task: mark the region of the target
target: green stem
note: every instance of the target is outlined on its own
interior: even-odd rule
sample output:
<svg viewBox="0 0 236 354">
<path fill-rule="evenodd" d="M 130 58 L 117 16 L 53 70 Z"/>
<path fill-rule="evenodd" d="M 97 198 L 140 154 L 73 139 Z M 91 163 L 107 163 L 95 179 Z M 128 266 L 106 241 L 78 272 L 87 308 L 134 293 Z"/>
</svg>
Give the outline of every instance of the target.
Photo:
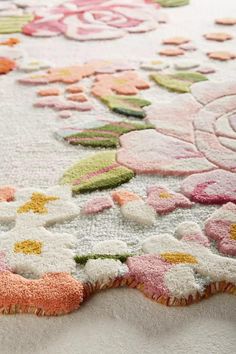
<svg viewBox="0 0 236 354">
<path fill-rule="evenodd" d="M 87 255 L 76 255 L 74 258 L 75 262 L 84 266 L 89 259 L 110 259 L 119 260 L 123 263 L 128 259 L 126 258 L 133 256 L 132 254 L 123 254 L 121 255 L 117 254 L 113 255 L 109 254 L 91 254 Z"/>
</svg>

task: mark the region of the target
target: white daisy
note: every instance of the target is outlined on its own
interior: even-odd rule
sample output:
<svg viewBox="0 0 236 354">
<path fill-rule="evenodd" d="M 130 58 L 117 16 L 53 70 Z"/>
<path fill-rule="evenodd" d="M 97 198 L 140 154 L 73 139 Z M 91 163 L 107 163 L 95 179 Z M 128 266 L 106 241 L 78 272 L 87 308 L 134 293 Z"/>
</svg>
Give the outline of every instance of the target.
<svg viewBox="0 0 236 354">
<path fill-rule="evenodd" d="M 73 235 L 67 234 L 54 234 L 50 232 L 43 227 L 36 227 L 31 225 L 30 219 L 19 219 L 13 229 L 3 234 L 0 239 L 0 250 L 4 252 L 6 257 L 6 262 L 13 272 L 15 272 L 26 277 L 37 278 L 48 272 L 67 272 L 71 274 L 75 273 L 76 269 L 76 264 L 74 260 L 74 251 L 77 239 Z"/>
<path fill-rule="evenodd" d="M 0 222 L 9 222 L 14 221 L 17 219 L 31 219 L 31 226 L 35 225 L 39 225 L 43 226 L 70 219 L 75 217 L 79 214 L 79 210 L 75 203 L 72 202 L 71 190 L 66 186 L 55 186 L 44 191 L 39 189 L 31 188 L 27 188 L 21 189 L 16 192 L 15 201 L 11 202 L 0 202 Z"/>
</svg>

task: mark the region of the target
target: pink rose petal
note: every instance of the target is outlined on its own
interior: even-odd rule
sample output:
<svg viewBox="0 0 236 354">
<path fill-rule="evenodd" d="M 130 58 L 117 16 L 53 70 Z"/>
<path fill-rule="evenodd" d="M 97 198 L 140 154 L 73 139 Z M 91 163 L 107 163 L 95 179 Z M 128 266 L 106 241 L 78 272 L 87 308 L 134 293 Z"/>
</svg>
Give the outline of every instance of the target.
<svg viewBox="0 0 236 354">
<path fill-rule="evenodd" d="M 113 206 L 113 202 L 111 198 L 112 197 L 106 196 L 102 197 L 102 196 L 98 197 L 95 197 L 91 199 L 86 202 L 82 209 L 82 213 L 86 215 L 95 214 L 103 211 L 106 209 L 112 208 Z"/>
<path fill-rule="evenodd" d="M 173 211 L 177 208 L 190 208 L 193 204 L 184 196 L 182 194 L 173 192 L 166 188 L 161 186 L 152 186 L 147 189 L 148 194 L 147 203 L 159 214 L 165 214 L 169 213 Z"/>
<path fill-rule="evenodd" d="M 228 202 L 236 202 L 236 174 L 228 171 L 219 170 L 208 172 L 192 175 L 184 179 L 181 186 L 181 190 L 187 197 L 196 202 L 207 204 L 222 204 Z"/>
</svg>

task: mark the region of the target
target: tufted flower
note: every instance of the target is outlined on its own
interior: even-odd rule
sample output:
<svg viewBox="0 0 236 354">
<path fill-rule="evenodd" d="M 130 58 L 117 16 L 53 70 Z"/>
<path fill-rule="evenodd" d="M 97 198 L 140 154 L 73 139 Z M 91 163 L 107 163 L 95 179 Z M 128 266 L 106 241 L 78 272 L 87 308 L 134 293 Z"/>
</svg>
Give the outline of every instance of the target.
<svg viewBox="0 0 236 354">
<path fill-rule="evenodd" d="M 108 240 L 99 242 L 92 247 L 93 254 L 89 255 L 85 257 L 86 261 L 83 270 L 86 281 L 93 284 L 97 284 L 98 287 L 101 287 L 109 285 L 117 279 L 122 277 L 127 271 L 127 266 L 121 262 L 122 256 L 123 255 L 125 260 L 127 258 L 128 250 L 127 244 L 125 242 L 118 240 Z M 82 259 L 84 256 L 78 258 Z"/>
<path fill-rule="evenodd" d="M 219 209 L 215 211 L 207 221 L 205 227 L 206 234 L 212 239 L 216 241 L 217 246 L 220 252 L 232 256 L 236 256 L 236 205 L 232 203 L 227 203 Z"/>
<path fill-rule="evenodd" d="M 102 97 L 112 95 L 114 92 L 118 94 L 125 95 L 134 95 L 138 93 L 138 89 L 146 89 L 150 87 L 149 84 L 138 76 L 137 73 L 130 71 L 117 75 L 98 75 L 92 89 L 93 94 L 98 97 Z"/>
<path fill-rule="evenodd" d="M 163 186 L 157 186 L 153 185 L 155 186 L 150 186 L 147 191 L 148 193 L 147 203 L 159 214 L 164 214 L 169 213 L 173 211 L 177 208 L 191 208 L 193 204 L 192 202 L 191 202 L 184 196 L 182 194 L 173 192 Z"/>
<path fill-rule="evenodd" d="M 16 68 L 16 62 L 11 59 L 4 57 L 0 57 L 0 75 L 4 74 L 8 74 L 8 73 Z"/>
<path fill-rule="evenodd" d="M 171 304 L 177 298 L 176 304 L 185 304 L 190 303 L 196 299 L 199 293 L 204 294 L 205 286 L 213 282 L 221 282 L 236 284 L 236 260 L 220 256 L 212 253 L 209 247 L 210 245 L 208 239 L 202 232 L 196 223 L 188 222 L 184 222 L 177 227 L 175 238 L 171 235 L 167 234 L 149 237 L 143 243 L 142 247 L 144 255 L 133 257 L 129 257 L 127 263 L 130 272 L 126 276 L 128 280 L 132 279 L 134 285 L 139 288 L 148 296 L 167 304 Z"/>
<path fill-rule="evenodd" d="M 13 272 L 22 275 L 26 277 L 37 278 L 48 272 L 66 272 L 70 274 L 75 273 L 76 265 L 73 258 L 74 254 L 73 248 L 75 248 L 77 239 L 73 235 L 67 234 L 54 234 L 39 226 L 32 225 L 30 217 L 27 219 L 21 219 L 17 220 L 15 227 L 11 230 L 1 235 L 0 244 L 0 251 L 5 253 L 6 260 L 6 264 L 11 268 Z"/>
<path fill-rule="evenodd" d="M 15 221 L 17 219 L 26 220 L 27 223 L 30 220 L 31 225 L 42 226 L 70 219 L 78 215 L 79 211 L 76 205 L 72 201 L 71 194 L 71 190 L 67 187 L 56 186 L 45 190 L 47 191 L 31 188 L 19 189 L 15 194 L 15 199 L 11 203 L 7 202 L 0 202 L 0 221 L 7 222 Z"/>
<path fill-rule="evenodd" d="M 235 98 L 236 92 L 236 81 L 218 82 L 204 81 L 191 85 L 191 94 L 183 94 L 175 98 L 170 102 L 165 102 L 150 106 L 147 110 L 146 120 L 155 126 L 155 130 L 148 130 L 131 132 L 120 137 L 121 148 L 118 150 L 117 161 L 138 173 L 146 173 L 166 175 L 189 175 L 196 173 L 220 169 L 227 171 L 236 172 L 236 102 Z"/>
<path fill-rule="evenodd" d="M 96 74 L 107 74 L 123 71 L 132 70 L 134 69 L 132 65 L 129 65 L 121 61 L 97 60 L 92 60 L 82 64 L 56 68 L 52 68 L 41 74 L 36 74 L 20 79 L 19 82 L 25 84 L 30 84 L 34 85 L 60 82 L 68 84 L 71 84 L 79 82 L 82 79 L 90 76 Z"/>
<path fill-rule="evenodd" d="M 84 0 L 75 0 L 65 2 L 58 6 L 52 7 L 47 10 L 39 11 L 35 10 L 35 19 L 23 28 L 23 33 L 34 36 L 54 36 L 63 33 L 66 37 L 78 40 L 84 40 L 103 39 L 118 38 L 124 36 L 127 32 L 134 33 L 144 32 L 152 30 L 156 28 L 157 24 L 153 11 L 149 10 L 148 6 L 145 7 L 141 1 L 137 1 L 133 4 L 126 0 L 122 1 L 94 0 L 90 1 Z"/>
</svg>

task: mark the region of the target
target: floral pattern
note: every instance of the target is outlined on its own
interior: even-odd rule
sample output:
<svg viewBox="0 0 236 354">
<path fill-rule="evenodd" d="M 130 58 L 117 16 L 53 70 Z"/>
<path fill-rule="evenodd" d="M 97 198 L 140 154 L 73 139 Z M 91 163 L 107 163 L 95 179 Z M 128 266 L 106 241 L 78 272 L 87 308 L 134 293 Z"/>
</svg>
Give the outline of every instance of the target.
<svg viewBox="0 0 236 354">
<path fill-rule="evenodd" d="M 0 241 L 0 250 L 5 256 L 7 266 L 18 274 L 30 277 L 37 278 L 48 272 L 63 272 L 74 273 L 76 265 L 74 259 L 74 253 L 73 249 L 76 245 L 76 239 L 73 235 L 67 234 L 54 234 L 45 229 L 44 226 L 73 218 L 79 214 L 79 210 L 71 200 L 71 192 L 65 187 L 57 187 L 52 188 L 47 191 L 43 191 L 32 189 L 21 189 L 16 192 L 14 201 L 10 202 L 5 201 L 0 204 L 0 220 L 4 222 L 16 221 L 14 228 L 2 235 Z"/>
<path fill-rule="evenodd" d="M 193 204 L 184 196 L 182 194 L 173 192 L 167 189 L 166 187 L 162 186 L 154 186 L 156 185 L 148 187 L 148 194 L 147 203 L 152 207 L 153 207 L 156 212 L 161 215 L 164 214 L 169 213 L 176 209 L 177 208 L 191 208 Z"/>
<path fill-rule="evenodd" d="M 17 221 L 16 225 L 13 229 L 1 236 L 0 245 L 0 249 L 6 254 L 6 261 L 12 271 L 25 277 L 38 278 L 44 274 L 50 272 L 66 272 L 70 274 L 76 273 L 75 272 L 76 265 L 73 258 L 74 254 L 73 248 L 75 248 L 76 243 L 76 239 L 73 235 L 67 234 L 53 234 L 41 227 L 32 226 L 29 218 Z"/>
<path fill-rule="evenodd" d="M 32 188 L 23 188 L 16 191 L 14 201 L 12 202 L 4 202 L 0 203 L 0 222 L 9 222 L 17 220 L 30 220 L 30 224 L 33 226 L 44 226 L 70 219 L 78 215 L 78 210 L 74 203 L 71 200 L 71 191 L 68 187 L 54 186 L 45 191 Z"/>
<path fill-rule="evenodd" d="M 104 97 L 113 94 L 113 91 L 118 94 L 123 95 L 134 95 L 138 93 L 138 89 L 142 90 L 147 89 L 151 86 L 147 82 L 140 78 L 135 72 L 130 71 L 128 72 L 124 72 L 118 75 L 98 75 L 92 89 L 93 94 L 98 97 Z"/>
<path fill-rule="evenodd" d="M 145 240 L 142 246 L 145 255 L 129 258 L 127 263 L 129 270 L 127 277 L 133 279 L 133 286 L 139 287 L 148 296 L 167 305 L 184 305 L 192 303 L 202 296 L 204 297 L 204 289 L 207 285 L 207 279 L 204 283 L 198 282 L 197 274 L 209 279 L 213 282 L 218 282 L 225 281 L 231 283 L 236 284 L 235 269 L 236 271 L 236 261 L 233 259 L 222 257 L 212 253 L 209 248 L 209 242 L 200 229 L 195 223 L 186 222 L 179 225 L 176 232 L 178 239 L 169 234 L 153 236 Z"/>
<path fill-rule="evenodd" d="M 158 107 L 152 106 L 148 109 L 147 121 L 155 125 L 157 131 L 152 130 L 137 132 L 131 132 L 121 137 L 121 148 L 118 152 L 118 161 L 128 167 L 136 171 L 136 173 L 152 173 L 168 175 L 188 175 L 197 172 L 201 172 L 219 169 L 234 172 L 236 171 L 236 154 L 235 145 L 236 133 L 234 125 L 234 118 L 236 107 L 235 99 L 236 89 L 236 81 L 218 83 L 210 82 L 200 82 L 191 86 L 191 91 L 192 95 L 183 95 L 183 99 L 174 98 L 172 102 L 168 103 L 158 104 Z"/>
<path fill-rule="evenodd" d="M 236 256 L 236 205 L 229 202 L 212 214 L 212 215 L 206 222 L 205 229 L 206 233 L 211 239 L 215 240 L 218 248 L 220 252 L 227 255 Z"/>
<path fill-rule="evenodd" d="M 21 83 L 31 85 L 51 85 L 35 91 L 37 98 L 33 107 L 50 108 L 59 112 L 58 117 L 68 119 L 68 124 L 57 131 L 57 137 L 73 145 L 82 145 L 88 148 L 107 148 L 79 161 L 66 171 L 60 180 L 61 186 L 55 186 L 48 189 L 0 187 L 0 222 L 8 225 L 2 225 L 0 231 L 0 313 L 32 312 L 41 315 L 59 315 L 73 311 L 95 291 L 123 286 L 139 289 L 150 298 L 166 305 L 187 305 L 218 292 L 236 293 L 236 207 L 235 203 L 236 141 L 236 80 L 210 82 L 204 74 L 215 71 L 192 60 L 176 60 L 170 67 L 179 71 L 163 71 L 171 65 L 158 59 L 141 59 L 128 64 L 124 61 L 94 60 L 81 64 L 53 67 L 44 59 L 38 60 L 27 58 L 22 51 L 11 48 L 20 40 L 9 38 L 1 40 L 0 75 L 16 69 L 26 72 L 45 70 L 19 79 Z M 16 0 L 12 4 L 0 5 L 0 33 L 23 32 L 29 36 L 47 37 L 61 35 L 78 41 L 119 38 L 131 33 L 141 33 L 156 29 L 157 23 L 166 22 L 166 17 L 159 14 L 159 7 L 185 5 L 190 1 L 182 0 L 137 1 L 101 0 L 68 0 L 59 5 L 49 5 L 44 1 L 39 5 L 32 1 Z M 160 49 L 157 53 L 166 56 L 184 55 L 194 49 L 189 38 L 177 36 L 165 39 L 161 42 L 176 47 Z M 199 214 L 199 225 L 191 221 L 191 211 L 177 208 L 196 208 L 195 218 L 199 210 L 213 210 L 213 214 L 205 220 Z M 236 58 L 235 54 L 226 51 L 206 53 L 209 58 L 224 61 Z M 229 34 L 213 33 L 205 37 L 216 40 L 230 39 Z M 161 95 L 172 95 L 161 88 L 182 93 L 165 102 Z M 107 195 L 103 191 L 92 198 L 80 194 L 111 188 Z M 162 232 L 168 226 L 176 223 L 179 216 L 183 220 L 174 231 Z M 144 119 L 141 125 L 123 116 Z M 155 89 L 158 102 L 148 101 Z M 165 178 L 134 175 L 149 174 L 167 176 Z M 116 188 L 132 179 L 131 183 L 123 189 Z M 106 225 L 111 225 L 108 233 L 111 239 L 107 239 Z M 118 222 L 119 228 L 113 228 L 112 222 Z M 117 230 L 127 230 L 117 237 Z M 79 195 L 77 199 L 72 199 L 72 192 Z M 211 204 L 210 208 L 196 203 Z M 68 225 L 53 225 L 67 221 Z M 140 75 L 139 68 L 147 71 Z M 101 103 L 106 104 L 110 111 L 103 107 Z M 145 179 L 156 184 L 146 184 Z M 70 233 L 61 232 L 65 227 Z M 93 110 L 91 113 L 75 113 Z M 212 204 L 224 204 L 220 208 Z M 95 110 L 100 106 L 98 117 Z M 154 71 L 148 78 L 148 71 Z"/>
<path fill-rule="evenodd" d="M 129 1 L 109 0 L 94 0 L 90 1 L 82 0 L 66 1 L 58 6 L 44 10 L 35 11 L 35 19 L 23 28 L 23 33 L 33 36 L 54 36 L 59 34 L 63 34 L 69 38 L 82 41 L 86 40 L 103 39 L 112 39 L 122 37 L 127 33 L 140 33 L 153 30 L 157 27 L 157 19 L 151 10 L 146 6 L 144 7 L 142 1 L 136 1 L 133 3 Z"/>
</svg>

